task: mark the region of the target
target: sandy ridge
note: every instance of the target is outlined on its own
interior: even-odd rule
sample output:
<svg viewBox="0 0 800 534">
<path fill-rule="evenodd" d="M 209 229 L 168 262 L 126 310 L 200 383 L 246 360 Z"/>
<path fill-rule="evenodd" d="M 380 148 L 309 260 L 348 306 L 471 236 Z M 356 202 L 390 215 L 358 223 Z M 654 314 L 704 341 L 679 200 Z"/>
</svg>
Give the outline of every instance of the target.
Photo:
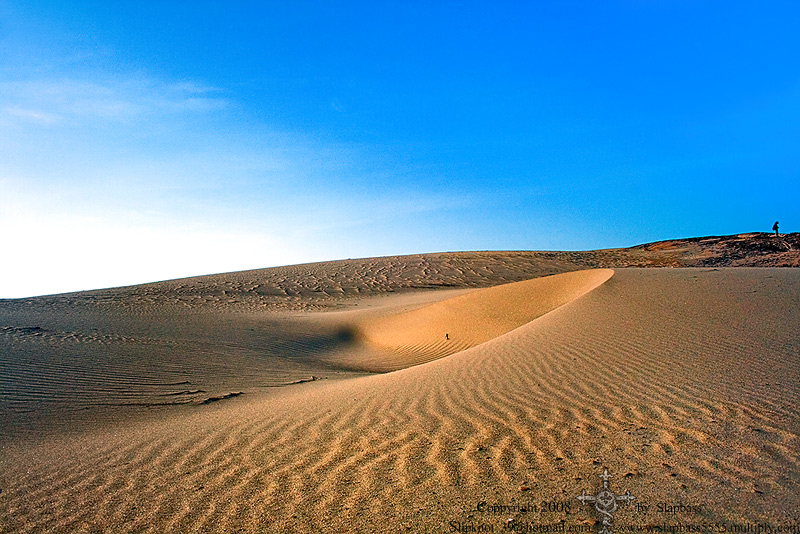
<svg viewBox="0 0 800 534">
<path fill-rule="evenodd" d="M 705 512 L 691 520 L 791 521 L 799 481 L 798 334 L 795 325 L 800 281 L 796 270 L 620 270 L 602 286 L 520 328 L 452 356 L 396 372 L 336 382 L 322 381 L 240 398 L 124 427 L 99 429 L 64 440 L 53 437 L 37 444 L 4 448 L 0 469 L 3 504 L 0 519 L 8 531 L 27 532 L 109 528 L 122 532 L 206 531 L 301 532 L 445 531 L 450 521 L 501 521 L 475 512 L 478 501 L 518 503 L 529 497 L 573 499 L 581 490 L 596 487 L 598 470 L 607 465 L 617 476 L 614 487 L 630 489 L 642 503 L 668 499 L 706 503 Z M 628 512 L 620 516 L 638 524 L 657 523 L 659 515 Z M 588 510 L 577 508 L 564 517 L 571 524 L 593 520 Z M 542 515 L 528 518 L 543 522 L 559 518 Z"/>
<path fill-rule="evenodd" d="M 486 288 L 434 303 L 412 311 L 362 321 L 356 326 L 357 337 L 394 354 L 378 362 L 371 361 L 370 370 L 384 371 L 402 368 L 449 355 L 481 344 L 521 326 L 592 290 L 614 275 L 611 269 L 571 272 Z"/>
</svg>

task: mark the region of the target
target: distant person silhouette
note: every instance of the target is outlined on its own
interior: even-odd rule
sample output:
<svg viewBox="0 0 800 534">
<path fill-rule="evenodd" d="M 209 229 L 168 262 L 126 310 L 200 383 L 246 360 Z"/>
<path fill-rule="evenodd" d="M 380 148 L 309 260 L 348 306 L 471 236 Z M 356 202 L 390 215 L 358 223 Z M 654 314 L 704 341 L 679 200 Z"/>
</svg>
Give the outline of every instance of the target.
<svg viewBox="0 0 800 534">
<path fill-rule="evenodd" d="M 779 237 L 779 223 L 780 222 L 776 221 L 773 226 L 773 231 L 775 231 L 776 237 Z"/>
</svg>

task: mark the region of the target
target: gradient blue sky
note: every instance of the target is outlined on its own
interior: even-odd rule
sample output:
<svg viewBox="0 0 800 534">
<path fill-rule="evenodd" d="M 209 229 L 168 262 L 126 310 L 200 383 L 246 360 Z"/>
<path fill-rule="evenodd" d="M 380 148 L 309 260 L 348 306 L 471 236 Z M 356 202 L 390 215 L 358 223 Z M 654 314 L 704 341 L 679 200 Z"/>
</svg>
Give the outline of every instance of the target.
<svg viewBox="0 0 800 534">
<path fill-rule="evenodd" d="M 0 226 L 3 231 L 0 297 L 17 297 L 319 260 L 438 251 L 501 249 L 588 249 L 624 246 L 668 238 L 768 230 L 777 218 L 787 232 L 800 227 L 800 2 L 673 1 L 533 2 L 65 2 L 0 0 Z"/>
</svg>

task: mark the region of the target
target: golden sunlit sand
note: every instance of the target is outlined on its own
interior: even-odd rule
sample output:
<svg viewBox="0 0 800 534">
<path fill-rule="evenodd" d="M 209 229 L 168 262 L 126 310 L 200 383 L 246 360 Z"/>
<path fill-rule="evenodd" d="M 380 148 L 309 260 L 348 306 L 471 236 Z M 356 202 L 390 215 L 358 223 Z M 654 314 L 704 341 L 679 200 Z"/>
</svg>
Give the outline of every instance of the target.
<svg viewBox="0 0 800 534">
<path fill-rule="evenodd" d="M 0 302 L 2 365 L 0 408 L 0 530 L 6 532 L 453 532 L 488 524 L 495 531 L 560 523 L 597 530 L 598 513 L 576 500 L 582 491 L 597 493 L 606 467 L 614 492 L 630 491 L 637 499 L 615 512 L 616 529 L 667 524 L 797 524 L 800 482 L 800 273 L 797 269 L 704 267 L 664 269 L 624 268 L 637 262 L 689 261 L 685 250 L 661 246 L 648 251 L 576 253 L 460 253 L 343 261 L 194 278 L 134 287 Z M 664 515 L 658 503 L 692 505 L 692 511 Z"/>
<path fill-rule="evenodd" d="M 397 355 L 372 365 L 373 370 L 392 370 L 413 365 L 465 350 L 483 343 L 521 326 L 593 289 L 607 280 L 614 273 L 609 268 L 567 273 L 483 289 L 434 303 L 415 310 L 362 321 L 356 330 L 364 340 Z"/>
</svg>

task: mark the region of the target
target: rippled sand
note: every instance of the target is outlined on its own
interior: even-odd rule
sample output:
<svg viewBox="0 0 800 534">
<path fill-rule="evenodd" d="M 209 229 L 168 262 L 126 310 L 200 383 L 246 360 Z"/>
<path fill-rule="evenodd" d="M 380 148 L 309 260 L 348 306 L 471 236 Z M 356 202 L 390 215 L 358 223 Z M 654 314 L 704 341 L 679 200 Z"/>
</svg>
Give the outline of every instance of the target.
<svg viewBox="0 0 800 534">
<path fill-rule="evenodd" d="M 595 526 L 599 516 L 575 498 L 583 491 L 597 493 L 603 468 L 609 468 L 613 491 L 630 490 L 637 500 L 616 512 L 617 529 L 666 523 L 765 522 L 779 526 L 800 520 L 800 407 L 800 271 L 792 269 L 598 269 L 503 285 L 565 267 L 530 264 L 528 272 L 512 263 L 435 273 L 413 264 L 357 275 L 344 263 L 317 265 L 315 288 L 301 266 L 284 269 L 284 283 L 254 285 L 253 274 L 230 275 L 117 290 L 12 302 L 0 306 L 2 321 L 0 528 L 5 532 L 447 532 L 485 524 L 500 532 L 504 525 L 551 524 Z M 672 516 L 656 509 L 662 501 L 701 507 Z M 515 509 L 544 501 L 561 506 L 553 512 Z M 294 275 L 297 295 L 272 295 Z M 417 287 L 426 279 L 439 289 Z"/>
</svg>

